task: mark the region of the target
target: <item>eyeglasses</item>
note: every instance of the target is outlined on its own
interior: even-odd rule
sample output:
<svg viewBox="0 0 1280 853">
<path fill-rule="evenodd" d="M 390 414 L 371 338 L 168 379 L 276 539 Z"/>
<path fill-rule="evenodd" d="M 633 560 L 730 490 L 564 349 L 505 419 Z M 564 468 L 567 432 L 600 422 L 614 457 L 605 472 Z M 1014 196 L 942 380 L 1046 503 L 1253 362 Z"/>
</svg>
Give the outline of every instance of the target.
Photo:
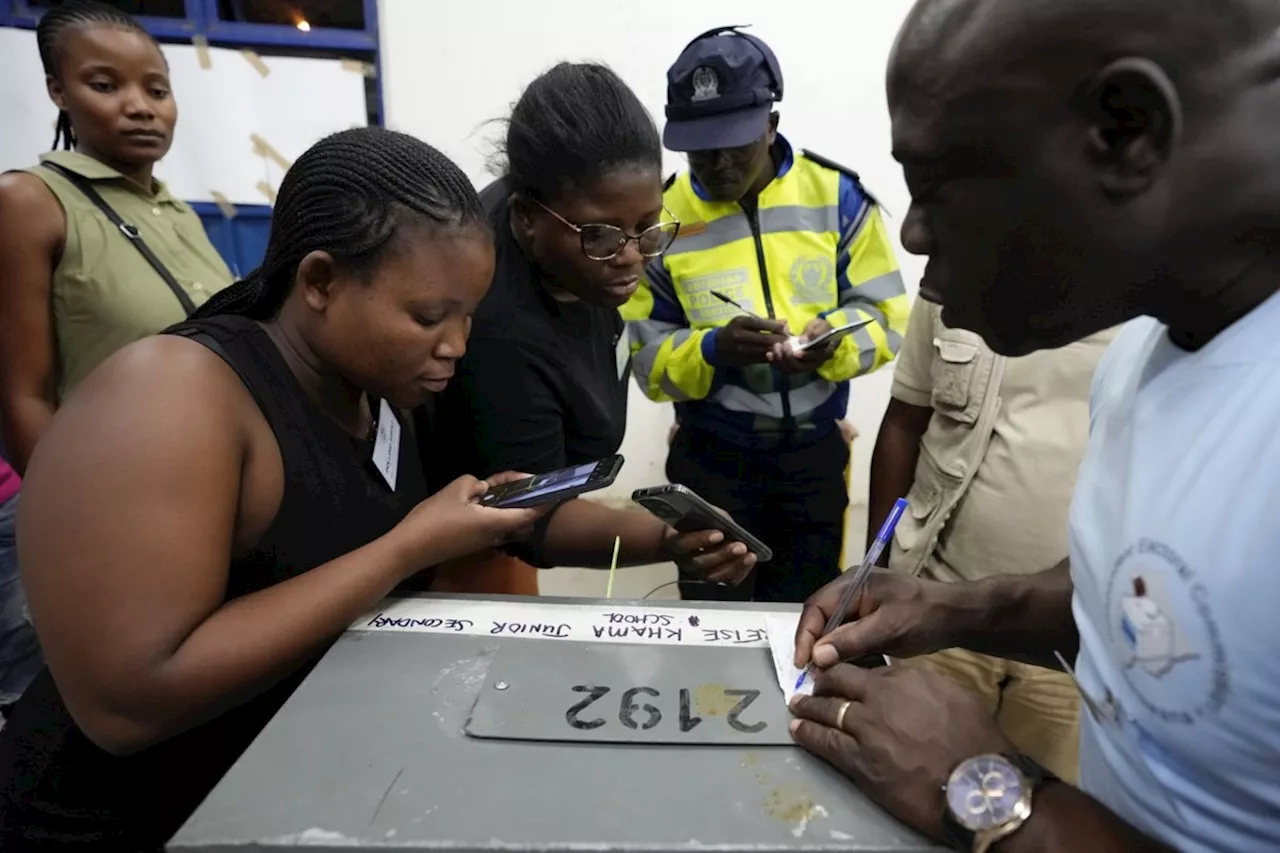
<svg viewBox="0 0 1280 853">
<path fill-rule="evenodd" d="M 609 224 L 575 224 L 536 199 L 536 203 L 562 223 L 577 232 L 580 238 L 582 252 L 589 259 L 597 261 L 608 261 L 622 253 L 630 242 L 634 241 L 641 255 L 646 258 L 654 258 L 663 254 L 670 246 L 679 232 L 680 223 L 673 218 L 645 229 L 635 236 L 622 229 Z M 671 218 L 671 212 L 664 207 L 663 211 Z"/>
</svg>

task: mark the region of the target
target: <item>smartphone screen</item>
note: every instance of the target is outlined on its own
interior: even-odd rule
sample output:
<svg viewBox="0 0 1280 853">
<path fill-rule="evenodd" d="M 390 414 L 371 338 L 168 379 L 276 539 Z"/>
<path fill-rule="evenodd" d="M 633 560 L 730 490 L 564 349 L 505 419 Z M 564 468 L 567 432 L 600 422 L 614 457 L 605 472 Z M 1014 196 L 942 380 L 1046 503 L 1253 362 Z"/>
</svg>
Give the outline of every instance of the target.
<svg viewBox="0 0 1280 853">
<path fill-rule="evenodd" d="M 498 508 L 504 508 L 530 506 L 570 497 L 610 485 L 622 463 L 620 455 L 608 459 L 569 467 L 499 486 L 493 488 L 481 498 L 481 503 Z"/>
</svg>

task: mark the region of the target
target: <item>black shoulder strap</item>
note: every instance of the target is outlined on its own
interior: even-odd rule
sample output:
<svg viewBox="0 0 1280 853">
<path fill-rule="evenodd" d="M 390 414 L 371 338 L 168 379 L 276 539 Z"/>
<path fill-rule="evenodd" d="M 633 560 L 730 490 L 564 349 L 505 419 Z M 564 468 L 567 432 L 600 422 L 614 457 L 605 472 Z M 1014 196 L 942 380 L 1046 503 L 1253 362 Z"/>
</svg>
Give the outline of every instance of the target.
<svg viewBox="0 0 1280 853">
<path fill-rule="evenodd" d="M 234 370 L 248 388 L 252 391 L 252 388 L 245 373 L 237 366 L 221 343 L 207 332 L 202 329 L 186 325 L 167 329 L 164 333 L 186 338 L 201 344 L 216 354 Z"/>
<path fill-rule="evenodd" d="M 663 185 L 663 191 L 665 192 L 673 186 L 677 179 L 679 174 L 678 172 L 674 172 L 666 179 Z"/>
<path fill-rule="evenodd" d="M 237 375 L 246 389 L 254 399 L 263 413 L 270 420 L 267 414 L 270 410 L 249 376 L 235 361 L 221 342 L 206 330 L 196 326 L 182 324 L 165 330 L 162 334 L 168 334 L 186 338 L 204 346 L 224 361 Z"/>
<path fill-rule="evenodd" d="M 195 305 L 185 291 L 160 260 L 143 241 L 137 228 L 125 222 L 98 193 L 84 177 L 56 163 L 44 162 L 42 166 L 61 175 L 69 181 L 99 209 L 107 218 L 134 246 L 166 283 L 182 306 L 186 315 L 190 316 L 195 310 Z"/>
<path fill-rule="evenodd" d="M 801 154 L 807 159 L 817 164 L 841 173 L 852 178 L 866 198 L 870 200 L 875 206 L 880 206 L 880 202 L 867 190 L 858 173 L 854 170 L 806 149 L 801 149 Z"/>
</svg>

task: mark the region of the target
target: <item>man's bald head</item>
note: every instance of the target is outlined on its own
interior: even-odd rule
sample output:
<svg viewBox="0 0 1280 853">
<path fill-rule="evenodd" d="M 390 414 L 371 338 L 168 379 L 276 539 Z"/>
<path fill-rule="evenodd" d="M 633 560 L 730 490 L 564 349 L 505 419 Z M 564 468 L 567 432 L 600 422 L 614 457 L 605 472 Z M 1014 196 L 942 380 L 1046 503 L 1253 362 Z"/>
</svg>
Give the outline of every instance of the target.
<svg viewBox="0 0 1280 853">
<path fill-rule="evenodd" d="M 1280 77 L 1280 4 L 1272 0 L 920 0 L 909 15 L 891 57 L 888 82 L 896 154 L 904 164 L 914 201 L 903 234 L 909 249 L 932 257 L 922 288 L 943 298 L 947 321 L 981 332 L 996 349 L 1013 354 L 1059 345 L 1147 312 L 1177 326 L 1180 313 L 1194 313 L 1187 291 L 1213 287 L 1226 270 L 1249 262 L 1238 248 L 1240 228 L 1266 228 L 1268 241 L 1280 233 L 1280 168 L 1271 141 L 1280 130 L 1280 97 L 1269 84 Z"/>
<path fill-rule="evenodd" d="M 1063 78 L 1100 66 L 1119 56 L 1144 56 L 1158 63 L 1178 82 L 1199 69 L 1273 35 L 1280 22 L 1280 4 L 1272 0 L 921 0 L 910 12 L 895 46 L 890 79 L 919 70 L 926 76 L 978 71 Z"/>
</svg>

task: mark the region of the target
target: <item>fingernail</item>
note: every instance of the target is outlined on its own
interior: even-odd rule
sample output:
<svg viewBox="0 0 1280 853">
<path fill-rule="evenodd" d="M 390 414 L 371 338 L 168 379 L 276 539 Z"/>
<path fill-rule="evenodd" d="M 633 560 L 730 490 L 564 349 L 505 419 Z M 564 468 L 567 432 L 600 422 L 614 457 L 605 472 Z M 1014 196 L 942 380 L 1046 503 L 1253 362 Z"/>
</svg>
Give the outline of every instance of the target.
<svg viewBox="0 0 1280 853">
<path fill-rule="evenodd" d="M 795 694 L 788 703 L 788 707 L 794 710 L 798 707 L 800 699 L 800 694 Z"/>
<path fill-rule="evenodd" d="M 747 549 L 745 545 L 739 543 L 732 546 L 732 553 L 737 556 L 743 555 L 747 553 Z"/>
<path fill-rule="evenodd" d="M 801 724 L 801 720 L 794 720 L 789 723 L 789 730 L 792 735 L 796 734 Z"/>
<path fill-rule="evenodd" d="M 826 667 L 832 665 L 837 662 L 838 655 L 835 649 L 829 645 L 819 645 L 815 647 L 812 655 L 814 663 L 822 667 Z"/>
<path fill-rule="evenodd" d="M 712 533 L 710 537 L 710 541 L 714 544 L 723 541 L 724 535 L 717 531 Z"/>
</svg>

